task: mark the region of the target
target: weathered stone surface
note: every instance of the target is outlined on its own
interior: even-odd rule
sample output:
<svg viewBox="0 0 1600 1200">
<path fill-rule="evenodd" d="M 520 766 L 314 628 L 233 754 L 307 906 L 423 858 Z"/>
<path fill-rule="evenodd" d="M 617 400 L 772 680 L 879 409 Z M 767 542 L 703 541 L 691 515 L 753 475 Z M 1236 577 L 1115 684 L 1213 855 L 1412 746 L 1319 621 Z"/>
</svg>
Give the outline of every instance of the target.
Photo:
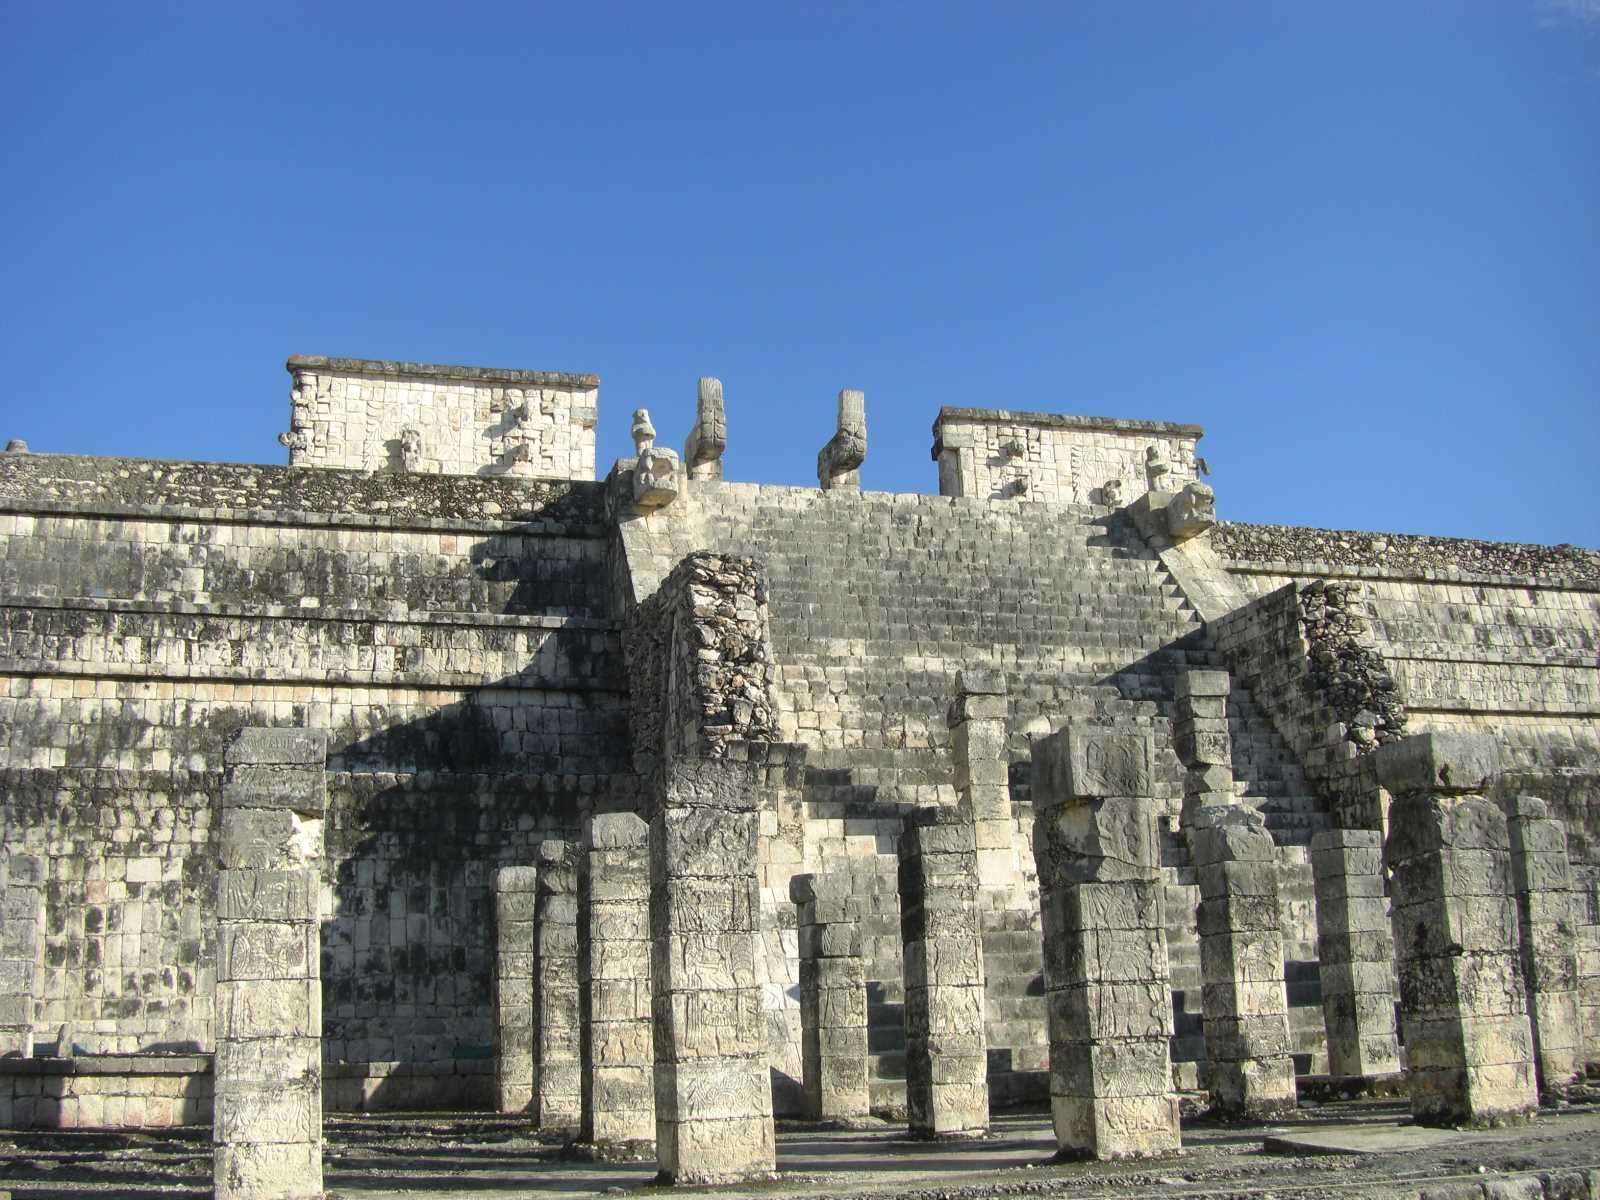
<svg viewBox="0 0 1600 1200">
<path fill-rule="evenodd" d="M 839 392 L 837 431 L 819 452 L 817 466 L 819 485 L 824 490 L 843 489 L 860 490 L 859 469 L 865 459 L 867 442 L 864 393 L 858 390 L 844 389 Z"/>
<path fill-rule="evenodd" d="M 1441 795 L 1462 795 L 1482 792 L 1499 768 L 1499 756 L 1495 743 L 1488 737 L 1449 732 L 1425 732 L 1391 742 L 1383 747 L 1376 760 L 1379 783 L 1396 795 L 1418 792 Z"/>
<path fill-rule="evenodd" d="M 642 518 L 624 494 L 567 474 L 583 413 L 564 430 L 539 380 L 483 373 L 421 375 L 423 390 L 475 433 L 457 442 L 397 411 L 422 401 L 375 375 L 350 372 L 303 390 L 296 468 L 13 454 L 0 467 L 0 643 L 10 683 L 0 701 L 4 850 L 40 855 L 50 888 L 31 1009 L 46 1037 L 70 1019 L 95 1048 L 123 1053 L 163 1042 L 213 1044 L 218 773 L 238 727 L 301 722 L 327 730 L 329 872 L 324 954 L 329 1108 L 493 1106 L 494 869 L 530 859 L 543 837 L 578 837 L 586 813 L 636 806 L 635 748 L 658 752 L 627 708 L 652 675 L 625 670 L 617 626 L 690 551 L 760 559 L 764 600 L 711 579 L 717 605 L 683 626 L 679 675 L 697 688 L 701 629 L 717 638 L 717 712 L 682 710 L 694 737 L 707 727 L 807 743 L 815 752 L 800 802 L 765 790 L 757 840 L 761 983 L 780 1104 L 799 1105 L 800 1026 L 795 932 L 778 923 L 792 872 L 885 863 L 906 807 L 957 802 L 954 753 L 943 718 L 960 669 L 1007 672 L 1010 757 L 1061 720 L 1099 714 L 1156 733 L 1155 791 L 1170 819 L 1178 795 L 1261 808 L 1280 844 L 1297 848 L 1335 812 L 1379 792 L 1366 745 L 1394 731 L 1381 702 L 1405 694 L 1433 728 L 1492 729 L 1509 763 L 1571 780 L 1571 795 L 1528 783 L 1567 824 L 1577 882 L 1590 883 L 1599 836 L 1577 799 L 1597 745 L 1593 550 L 1223 524 L 1181 549 L 1224 548 L 1213 573 L 1237 593 L 1216 615 L 1213 592 L 1105 507 L 1143 491 L 1146 443 L 1161 440 L 1175 490 L 1195 474 L 1194 431 L 992 412 L 942 421 L 941 459 L 992 482 L 963 498 L 686 483 L 672 507 Z M 998 1104 L 1010 1075 L 1041 1077 L 1038 921 L 1021 901 L 984 898 L 991 1078 Z M 899 912 L 891 886 L 868 918 L 874 1103 L 902 1104 Z M 1190 704 L 1195 721 L 1230 720 L 1239 780 L 1215 763 L 1179 770 L 1162 721 L 1185 664 L 1228 661 L 1239 689 L 1226 705 Z M 1174 1050 L 1187 1087 L 1202 1049 L 1197 946 L 1181 912 L 1168 929 L 1181 1008 Z M 376 471 L 317 469 L 317 421 L 371 407 Z M 742 615 L 741 596 L 765 611 L 773 650 L 764 661 L 740 658 Z M 1584 1011 L 1600 1012 L 1594 917 L 1577 930 Z M 1288 892 L 1280 910 L 1296 959 L 1310 959 L 1310 903 Z M 474 462 L 507 475 L 446 475 L 431 468 L 471 442 Z M 980 874 L 1010 841 L 1000 823 L 973 836 Z M 1358 934 L 1340 973 L 1368 982 L 1372 938 Z M 1301 1019 L 1295 1047 L 1319 1068 L 1320 1040 Z M 1290 986 L 1296 1017 L 1311 1017 L 1312 989 L 1306 977 Z M 409 427 L 418 433 L 412 472 L 392 461 Z M 993 721 L 998 696 L 975 694 L 965 716 Z M 1173 887 L 1188 883 L 1181 847 L 1170 844 Z M 1010 763 L 1015 800 L 1026 805 L 1030 780 Z M 1225 643 L 1235 608 L 1249 639 Z M 1288 586 L 1286 600 L 1237 603 Z M 61 1119 L 91 1119 L 87 1097 Z"/>
<path fill-rule="evenodd" d="M 1405 749 L 1405 740 L 1381 751 L 1380 758 L 1394 753 L 1388 778 L 1403 788 L 1394 798 L 1384 856 L 1393 873 L 1393 922 L 1399 953 L 1399 993 L 1414 1118 L 1428 1124 L 1473 1124 L 1520 1117 L 1536 1106 L 1533 1042 L 1520 970 L 1517 910 L 1512 898 L 1509 840 L 1504 814 L 1485 798 L 1455 790 L 1462 779 L 1482 780 L 1493 753 L 1467 739 L 1428 739 L 1420 749 Z M 1447 790 L 1428 791 L 1434 780 Z"/>
<path fill-rule="evenodd" d="M 222 787 L 221 871 L 218 885 L 213 1129 L 215 1194 L 219 1200 L 293 1200 L 321 1196 L 322 998 L 318 897 L 323 849 L 321 819 L 303 819 L 308 794 L 317 801 L 308 811 L 322 812 L 324 746 L 321 736 L 300 736 L 298 731 L 244 731 L 233 741 Z M 275 772 L 294 778 L 287 789 L 263 785 L 260 773 Z"/>
<path fill-rule="evenodd" d="M 1551 818 L 1542 799 L 1520 796 L 1512 801 L 1508 826 L 1512 883 L 1518 907 L 1522 975 L 1527 991 L 1539 1091 L 1557 1094 L 1584 1074 L 1585 1060 L 1578 988 L 1578 922 L 1564 824 Z"/>
<path fill-rule="evenodd" d="M 1368 1077 L 1393 1073 L 1400 1069 L 1395 1021 L 1392 976 L 1394 944 L 1384 896 L 1381 872 L 1382 834 L 1365 830 L 1332 830 L 1317 834 L 1310 844 L 1316 902 L 1319 963 L 1330 1072 L 1335 1075 Z"/>
<path fill-rule="evenodd" d="M 736 849 L 712 854 L 668 834 L 692 814 L 712 821 L 699 826 L 711 846 L 742 847 L 741 839 L 718 836 L 715 818 L 720 813 L 732 827 L 742 824 L 756 807 L 767 767 L 749 760 L 749 748 L 742 743 L 724 758 L 674 760 L 656 779 L 649 843 L 655 1134 L 657 1162 L 665 1178 L 682 1183 L 725 1183 L 767 1176 L 776 1166 L 765 1022 L 757 970 L 759 922 L 755 860 Z"/>
<path fill-rule="evenodd" d="M 698 382 L 696 419 L 686 440 L 683 457 L 690 480 L 719 480 L 723 478 L 721 458 L 727 443 L 727 426 L 722 384 L 720 380 L 704 376 Z"/>
<path fill-rule="evenodd" d="M 1289 1036 L 1275 846 L 1262 817 L 1252 809 L 1228 806 L 1199 809 L 1187 831 L 1192 857 L 1198 868 L 1201 897 L 1198 924 L 1201 936 L 1202 995 L 1207 1055 L 1206 1081 L 1213 1108 L 1220 1113 L 1260 1119 L 1295 1108 L 1297 1101 Z"/>
<path fill-rule="evenodd" d="M 572 843 L 552 838 L 539 844 L 534 924 L 533 1053 L 534 1064 L 533 1113 L 540 1130 L 571 1133 L 579 1129 L 582 1115 L 580 989 L 578 943 L 578 904 L 580 853 Z"/>
<path fill-rule="evenodd" d="M 37 989 L 38 964 L 45 923 L 43 865 L 38 856 L 0 853 L 0 1055 L 15 1054 L 26 1057 L 33 1053 L 34 1000 Z"/>
<path fill-rule="evenodd" d="M 866 1116 L 871 1108 L 868 1081 L 868 1034 L 865 967 L 862 959 L 860 924 L 856 909 L 828 911 L 827 896 L 850 895 L 849 879 L 820 880 L 815 874 L 803 874 L 791 880 L 791 895 L 796 902 L 800 951 L 800 995 L 803 1081 L 808 1115 L 817 1120 L 845 1120 Z"/>
<path fill-rule="evenodd" d="M 1057 1144 L 1063 1154 L 1109 1159 L 1164 1154 L 1179 1149 L 1178 1108 L 1172 1085 L 1169 1042 L 1173 1029 L 1169 968 L 1155 832 L 1155 805 L 1146 794 L 1105 794 L 1108 783 L 1150 785 L 1147 771 L 1076 771 L 1075 752 L 1094 766 L 1093 746 L 1138 746 L 1141 737 L 1069 728 L 1034 744 L 1035 859 L 1039 876 L 1050 1053 L 1051 1104 Z M 1124 762 L 1141 758 L 1140 753 L 1111 755 Z"/>
<path fill-rule="evenodd" d="M 923 1137 L 966 1137 L 984 1134 L 989 1124 L 984 961 L 977 907 L 979 887 L 975 833 L 969 817 L 959 810 L 923 809 L 908 816 L 899 844 L 899 883 L 904 956 L 907 1102 L 911 1134 Z"/>
<path fill-rule="evenodd" d="M 586 827 L 584 868 L 580 880 L 580 966 L 587 1033 L 582 1042 L 581 1140 L 602 1147 L 629 1146 L 641 1151 L 654 1143 L 655 1127 L 651 1007 L 649 916 L 650 888 L 648 826 L 634 813 L 592 815 Z"/>
<path fill-rule="evenodd" d="M 534 1034 L 535 925 L 537 866 L 510 866 L 500 868 L 494 873 L 495 937 L 493 1050 L 495 1057 L 496 1111 L 515 1114 L 531 1110 L 534 1093 Z"/>
</svg>

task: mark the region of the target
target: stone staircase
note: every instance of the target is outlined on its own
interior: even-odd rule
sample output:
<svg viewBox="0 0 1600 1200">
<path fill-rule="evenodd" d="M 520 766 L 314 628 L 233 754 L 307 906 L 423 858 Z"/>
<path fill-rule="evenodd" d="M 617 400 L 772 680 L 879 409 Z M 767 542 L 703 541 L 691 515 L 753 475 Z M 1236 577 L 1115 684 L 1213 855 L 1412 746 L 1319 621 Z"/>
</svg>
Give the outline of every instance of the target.
<svg viewBox="0 0 1600 1200">
<path fill-rule="evenodd" d="M 808 745 L 805 857 L 809 868 L 892 853 L 906 808 L 955 800 L 946 712 L 962 667 L 1003 671 L 1007 677 L 1013 800 L 1018 810 L 1019 868 L 1031 887 L 1029 738 L 1076 720 L 1147 728 L 1157 746 L 1157 791 L 1175 831 L 1183 770 L 1170 745 L 1174 679 L 1182 669 L 1225 666 L 1177 586 L 1125 519 L 1098 508 L 866 494 L 848 499 L 813 493 L 787 504 L 755 506 L 736 548 L 765 562 L 783 738 Z M 1306 845 L 1325 822 L 1291 753 L 1246 688 L 1229 697 L 1236 790 L 1243 802 L 1261 811 L 1283 852 L 1286 947 L 1297 1044 L 1315 1041 L 1321 1026 L 1314 977 L 1315 946 Z M 1178 1061 L 1202 1059 L 1195 879 L 1185 843 L 1170 831 L 1163 849 L 1177 1030 L 1173 1054 Z M 986 958 L 999 952 L 1016 979 L 1001 985 L 1003 1007 L 1015 996 L 1017 1025 L 1040 1001 L 1026 994 L 1037 982 L 1038 961 L 1016 949 L 1023 931 L 997 921 L 986 939 Z M 1308 961 L 1314 969 L 1309 993 L 1300 978 Z M 885 1022 L 898 996 L 884 996 Z"/>
</svg>

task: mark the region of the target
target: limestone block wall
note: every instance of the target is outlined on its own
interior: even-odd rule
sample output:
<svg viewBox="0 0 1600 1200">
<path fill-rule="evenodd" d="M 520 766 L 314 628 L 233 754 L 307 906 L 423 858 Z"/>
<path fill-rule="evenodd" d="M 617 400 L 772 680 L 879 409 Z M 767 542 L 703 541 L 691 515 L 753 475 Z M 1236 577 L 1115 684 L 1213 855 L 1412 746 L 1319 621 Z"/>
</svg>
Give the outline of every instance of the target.
<svg viewBox="0 0 1600 1200">
<path fill-rule="evenodd" d="M 600 487 L 591 484 L 54 457 L 8 455 L 0 464 L 0 744 L 4 849 L 44 858 L 47 902 L 36 1024 L 45 1030 L 70 1021 L 78 1041 L 99 1052 L 212 1048 L 215 942 L 204 923 L 214 901 L 215 799 L 225 738 L 242 725 L 307 726 L 329 733 L 329 873 L 321 899 L 327 1096 L 331 1107 L 491 1102 L 491 875 L 496 865 L 529 861 L 544 837 L 571 836 L 629 772 L 619 635 L 607 612 Z"/>
<path fill-rule="evenodd" d="M 588 375 L 293 355 L 286 365 L 292 378 L 290 431 L 283 436 L 291 465 L 410 472 L 593 480 L 599 377 Z"/>
<path fill-rule="evenodd" d="M 1121 521 L 1094 507 L 691 481 L 672 503 L 644 515 L 621 504 L 612 566 L 622 596 L 648 599 L 684 556 L 697 549 L 753 556 L 766 572 L 779 736 L 808 747 L 804 788 L 763 814 L 762 893 L 773 980 L 785 924 L 794 920 L 787 887 L 793 874 L 854 866 L 864 878 L 893 867 L 895 842 L 907 808 L 957 802 L 948 710 L 962 669 L 988 668 L 1006 675 L 1003 752 L 1012 784 L 1014 847 L 1029 846 L 1033 814 L 1028 802 L 1028 730 L 1050 729 L 1075 716 L 1116 720 L 1150 732 L 1158 743 L 1156 790 L 1176 816 L 1183 770 L 1171 750 L 1168 715 L 1173 673 L 1186 665 L 1212 665 L 1193 613 L 1175 601 L 1154 557 Z M 1030 853 L 1023 853 L 1013 881 L 982 894 L 991 1092 L 1001 1104 L 1041 1094 L 1045 1052 L 1037 887 Z M 891 887 L 879 901 L 885 929 L 870 933 L 867 970 L 873 1106 L 881 1110 L 903 1101 L 904 1043 L 897 904 Z M 773 985 L 768 1012 L 798 1058 L 798 1011 Z"/>
<path fill-rule="evenodd" d="M 1223 522 L 1212 537 L 1235 579 L 1252 594 L 1264 595 L 1286 583 L 1319 578 L 1345 583 L 1359 592 L 1375 644 L 1397 682 L 1414 732 L 1450 729 L 1494 734 L 1510 767 L 1573 767 L 1600 762 L 1600 552 L 1572 547 L 1543 547 L 1402 535 L 1353 533 Z"/>
<path fill-rule="evenodd" d="M 1021 499 L 1056 503 L 1117 505 L 1130 503 L 1151 488 L 1149 450 L 1155 448 L 1163 481 L 1158 490 L 1176 491 L 1199 477 L 1195 450 L 1204 430 L 1194 425 L 1002 410 L 942 407 L 934 425 L 933 457 L 938 464 L 940 495 L 984 499 Z"/>
</svg>

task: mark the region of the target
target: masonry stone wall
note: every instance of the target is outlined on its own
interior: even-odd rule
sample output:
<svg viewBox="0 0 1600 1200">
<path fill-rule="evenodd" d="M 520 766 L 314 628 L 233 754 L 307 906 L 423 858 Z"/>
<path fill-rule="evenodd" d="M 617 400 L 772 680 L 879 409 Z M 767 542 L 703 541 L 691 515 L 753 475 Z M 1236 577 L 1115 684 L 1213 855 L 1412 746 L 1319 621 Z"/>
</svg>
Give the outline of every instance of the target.
<svg viewBox="0 0 1600 1200">
<path fill-rule="evenodd" d="M 575 834 L 627 765 L 619 637 L 607 611 L 599 488 L 591 485 L 45 456 L 7 456 L 0 463 L 0 722 L 4 732 L 5 849 L 43 857 L 47 916 L 34 1020 L 46 1030 L 68 1021 L 92 1051 L 209 1050 L 213 1044 L 214 940 L 205 920 L 214 903 L 215 799 L 225 738 L 244 725 L 303 725 L 328 732 L 330 893 L 324 898 L 325 1085 L 330 1108 L 491 1101 L 492 869 L 530 860 L 543 837 Z"/>
<path fill-rule="evenodd" d="M 798 935 L 789 879 L 802 872 L 846 873 L 859 893 L 872 1109 L 905 1105 L 904 985 L 894 875 L 896 839 L 910 811 L 960 800 L 950 710 L 964 670 L 1005 676 L 986 753 L 1004 767 L 1015 849 L 1027 846 L 1033 820 L 1030 745 L 1076 720 L 1150 735 L 1151 804 L 1165 826 L 1162 865 L 1179 1079 L 1198 1080 L 1201 979 L 1191 860 L 1174 833 L 1185 778 L 1171 736 L 1178 677 L 1230 665 L 1212 602 L 1323 580 L 1347 588 L 1418 728 L 1494 727 L 1521 782 L 1567 825 L 1575 878 L 1586 897 L 1579 964 L 1584 1020 L 1593 1023 L 1600 744 L 1595 686 L 1600 558 L 1594 551 L 1232 525 L 1212 531 L 1220 591 L 1198 595 L 1104 492 L 1114 478 L 1124 507 L 1156 478 L 1175 488 L 1198 475 L 1197 427 L 970 410 L 942 412 L 937 450 L 948 495 L 894 495 L 744 484 L 675 475 L 665 504 L 635 508 L 629 459 L 602 485 L 582 461 L 583 399 L 536 396 L 518 433 L 505 422 L 517 384 L 494 374 L 301 364 L 305 439 L 291 438 L 294 462 L 347 452 L 359 470 L 0 455 L 0 851 L 41 858 L 45 912 L 33 1010 L 36 1029 L 68 1022 L 94 1051 L 209 1050 L 214 1044 L 215 803 L 224 740 L 242 725 L 304 726 L 328 733 L 328 873 L 323 910 L 324 1091 L 329 1108 L 492 1104 L 494 870 L 532 862 L 545 839 L 579 839 L 590 814 L 640 810 L 639 752 L 688 746 L 655 734 L 637 700 L 692 681 L 702 650 L 716 658 L 709 692 L 680 687 L 677 714 L 698 745 L 712 691 L 734 739 L 797 743 L 805 762 L 763 791 L 758 811 L 756 979 L 779 1112 L 801 1101 Z M 1232 797 L 1260 813 L 1277 846 L 1294 1054 L 1321 1068 L 1322 1024 L 1307 843 L 1338 818 L 1293 727 L 1278 723 L 1266 690 L 1236 672 L 1226 705 Z M 980 890 L 990 1091 L 996 1104 L 1041 1093 L 1045 1060 L 1038 878 L 1025 852 Z M 384 423 L 405 407 L 470 431 L 448 459 L 422 428 L 410 445 Z M 629 615 L 654 605 L 680 622 L 651 652 L 623 656 Z M 1338 746 L 1352 748 L 1361 706 L 1333 704 Z M 770 710 L 737 691 L 760 665 Z M 687 557 L 710 555 L 663 591 Z"/>
<path fill-rule="evenodd" d="M 293 355 L 286 364 L 292 378 L 290 430 L 280 439 L 289 447 L 291 465 L 381 471 L 593 480 L 599 378 L 588 375 Z"/>
<path fill-rule="evenodd" d="M 1213 536 L 1235 579 L 1251 594 L 1263 596 L 1286 584 L 1325 578 L 1356 592 L 1377 649 L 1398 684 L 1414 731 L 1448 730 L 1491 733 L 1500 741 L 1509 766 L 1569 767 L 1594 762 L 1600 750 L 1600 553 L 1568 546 L 1548 547 L 1400 535 L 1354 533 L 1221 523 Z"/>
<path fill-rule="evenodd" d="M 985 409 L 943 408 L 934 424 L 933 457 L 938 464 L 940 495 L 984 499 L 1021 499 L 1057 503 L 1117 505 L 1130 503 L 1149 490 L 1176 491 L 1199 478 L 1200 470 L 1195 451 L 1203 432 L 1197 425 Z"/>
</svg>

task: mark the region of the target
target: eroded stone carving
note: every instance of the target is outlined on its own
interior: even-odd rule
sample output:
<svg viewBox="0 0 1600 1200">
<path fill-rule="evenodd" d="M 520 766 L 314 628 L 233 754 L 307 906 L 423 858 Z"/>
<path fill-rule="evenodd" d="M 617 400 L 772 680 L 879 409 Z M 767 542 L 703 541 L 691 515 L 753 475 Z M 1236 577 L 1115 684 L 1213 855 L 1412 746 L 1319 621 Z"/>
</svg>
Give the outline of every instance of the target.
<svg viewBox="0 0 1600 1200">
<path fill-rule="evenodd" d="M 985 1009 L 985 977 L 979 917 L 975 835 L 970 818 L 957 810 L 930 808 L 910 813 L 898 847 L 905 996 L 907 1105 L 911 1135 L 930 1138 L 980 1137 L 989 1127 Z"/>
<path fill-rule="evenodd" d="M 1170 490 L 1171 476 L 1171 467 L 1165 447 L 1159 442 L 1148 446 L 1145 453 L 1145 467 L 1148 489 L 1153 492 L 1164 492 Z"/>
<path fill-rule="evenodd" d="M 1214 490 L 1208 485 L 1196 482 L 1188 484 L 1176 494 L 1166 508 L 1168 535 L 1174 543 L 1180 543 L 1206 532 L 1216 523 Z"/>
<path fill-rule="evenodd" d="M 722 382 L 716 378 L 702 377 L 698 384 L 697 409 L 696 420 L 686 440 L 683 457 L 690 480 L 719 480 L 723 479 L 722 456 L 726 448 L 727 429 Z"/>
<path fill-rule="evenodd" d="M 808 1114 L 814 1120 L 845 1121 L 865 1117 L 869 1114 L 868 1041 L 865 972 L 861 951 L 860 907 L 852 892 L 853 880 L 847 875 L 800 874 L 791 878 L 790 895 L 797 907 L 799 941 L 803 1082 Z"/>
<path fill-rule="evenodd" d="M 841 489 L 860 490 L 859 468 L 864 461 L 867 446 L 864 392 L 846 388 L 838 393 L 837 429 L 832 439 L 819 451 L 817 465 L 819 484 L 823 490 Z"/>
<path fill-rule="evenodd" d="M 1382 835 L 1376 830 L 1335 829 L 1317 833 L 1311 843 L 1321 984 L 1330 1073 L 1337 1076 L 1371 1078 L 1400 1070 L 1392 979 L 1395 953 L 1382 876 Z"/>
<path fill-rule="evenodd" d="M 635 455 L 640 456 L 654 447 L 656 432 L 647 409 L 639 408 L 634 411 L 630 433 L 635 446 Z"/>
<path fill-rule="evenodd" d="M 534 1006 L 535 950 L 534 919 L 536 899 L 537 867 L 517 865 L 496 869 L 493 882 L 495 909 L 495 997 L 493 1038 L 495 1061 L 496 1108 L 500 1113 L 520 1113 L 530 1110 L 534 1091 Z"/>
<path fill-rule="evenodd" d="M 1108 507 L 1115 508 L 1120 506 L 1122 502 L 1122 493 L 1123 483 L 1120 478 L 1111 478 L 1104 481 L 1101 487 L 1102 503 Z"/>
<path fill-rule="evenodd" d="M 313 1200 L 322 1197 L 321 1126 L 321 1004 L 319 910 L 323 817 L 326 807 L 326 735 L 315 731 L 245 729 L 227 746 L 221 808 L 221 857 L 217 917 L 215 1100 L 213 1117 L 214 1195 L 220 1200 Z"/>
<path fill-rule="evenodd" d="M 414 428 L 407 427 L 402 429 L 399 440 L 399 457 L 401 470 L 408 473 L 418 472 L 422 465 L 422 437 L 420 432 Z"/>
<path fill-rule="evenodd" d="M 1378 782 L 1394 795 L 1384 857 L 1392 873 L 1393 921 L 1399 957 L 1400 1000 L 1413 1116 L 1419 1123 L 1478 1125 L 1523 1117 L 1536 1106 L 1533 1042 L 1519 960 L 1518 916 L 1513 894 L 1507 821 L 1500 809 L 1480 793 L 1497 769 L 1497 747 L 1488 737 L 1430 732 L 1390 742 L 1375 751 Z"/>
<path fill-rule="evenodd" d="M 653 1152 L 655 1130 L 651 1017 L 648 826 L 633 812 L 593 815 L 586 827 L 587 868 L 579 878 L 583 894 L 579 910 L 581 955 L 588 1036 L 582 1042 L 583 1095 L 580 1137 L 602 1157 Z"/>
<path fill-rule="evenodd" d="M 1560 1097 L 1566 1087 L 1583 1076 L 1585 1058 L 1578 996 L 1578 922 L 1565 825 L 1550 817 L 1545 801 L 1528 795 L 1512 798 L 1509 822 L 1512 876 L 1518 910 L 1521 939 L 1521 964 L 1529 998 L 1540 1094 Z"/>
<path fill-rule="evenodd" d="M 678 456 L 674 451 L 664 448 L 647 448 L 638 455 L 633 474 L 633 496 L 635 505 L 644 509 L 659 508 L 671 502 L 678 494 Z"/>
<path fill-rule="evenodd" d="M 1187 834 L 1202 897 L 1197 914 L 1203 987 L 1203 1015 L 1207 1054 L 1206 1082 L 1214 1111 L 1261 1120 L 1297 1107 L 1284 981 L 1284 965 L 1275 845 L 1262 816 L 1253 809 L 1228 803 L 1200 809 Z"/>
<path fill-rule="evenodd" d="M 1150 795 L 1153 746 L 1150 733 L 1071 726 L 1032 744 L 1035 816 L 1034 849 L 1039 878 L 1050 1051 L 1050 1087 L 1054 1130 L 1061 1153 L 1105 1159 L 1163 1154 L 1179 1149 L 1178 1103 L 1172 1087 L 1169 1041 L 1173 1025 L 1155 804 Z"/>
</svg>

